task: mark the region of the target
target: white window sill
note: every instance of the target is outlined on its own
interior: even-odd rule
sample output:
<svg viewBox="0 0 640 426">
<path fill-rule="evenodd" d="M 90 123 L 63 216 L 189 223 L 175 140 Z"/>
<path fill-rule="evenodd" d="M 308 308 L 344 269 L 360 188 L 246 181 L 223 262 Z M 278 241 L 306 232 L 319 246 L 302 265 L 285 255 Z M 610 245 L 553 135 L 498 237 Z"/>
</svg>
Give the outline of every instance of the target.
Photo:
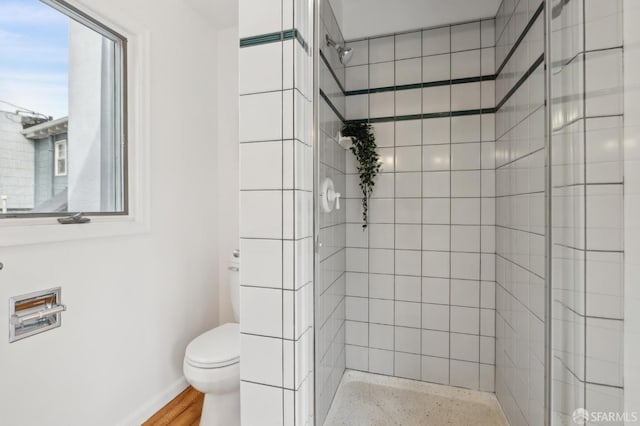
<svg viewBox="0 0 640 426">
<path fill-rule="evenodd" d="M 58 223 L 57 218 L 51 217 L 11 219 L 0 219 L 0 247 L 4 247 L 46 243 L 130 235 L 141 234 L 149 232 L 148 221 L 137 220 L 132 216 L 97 216 L 91 217 L 91 223 L 63 225 Z"/>
</svg>

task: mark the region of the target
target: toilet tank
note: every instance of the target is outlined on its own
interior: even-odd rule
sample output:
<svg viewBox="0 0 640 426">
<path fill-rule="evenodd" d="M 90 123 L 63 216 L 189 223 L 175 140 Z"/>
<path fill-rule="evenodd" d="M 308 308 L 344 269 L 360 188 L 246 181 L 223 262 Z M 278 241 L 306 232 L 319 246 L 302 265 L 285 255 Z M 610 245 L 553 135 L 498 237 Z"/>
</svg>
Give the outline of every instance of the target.
<svg viewBox="0 0 640 426">
<path fill-rule="evenodd" d="M 239 276 L 240 264 L 240 255 L 239 250 L 234 250 L 230 260 L 228 271 L 230 297 L 235 320 L 237 322 L 239 322 L 240 318 L 239 302 L 240 282 Z"/>
</svg>

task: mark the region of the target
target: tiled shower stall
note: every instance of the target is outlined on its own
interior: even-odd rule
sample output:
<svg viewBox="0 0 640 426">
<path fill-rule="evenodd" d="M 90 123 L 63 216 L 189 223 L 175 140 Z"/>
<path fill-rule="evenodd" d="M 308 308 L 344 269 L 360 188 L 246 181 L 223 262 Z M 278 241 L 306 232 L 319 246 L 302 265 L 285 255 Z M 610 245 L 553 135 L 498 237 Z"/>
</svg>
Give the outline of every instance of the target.
<svg viewBox="0 0 640 426">
<path fill-rule="evenodd" d="M 347 368 L 382 374 L 493 391 L 495 333 L 494 158 L 494 19 L 350 42 L 356 54 L 346 70 L 347 120 L 372 122 L 383 166 L 371 200 L 369 227 L 362 229 L 361 198 L 354 161 L 349 157 L 347 181 Z"/>
<path fill-rule="evenodd" d="M 632 310 L 623 295 L 638 295 L 623 256 L 639 243 L 628 213 L 635 212 L 640 176 L 629 185 L 625 165 L 636 159 L 635 145 L 623 144 L 626 120 L 625 109 L 638 106 L 622 93 L 627 76 L 622 69 L 638 60 L 623 48 L 638 36 L 623 24 L 623 9 L 631 0 L 574 0 L 546 3 L 542 0 L 503 0 L 494 17 L 448 25 L 345 41 L 342 24 L 328 0 L 240 0 L 240 18 L 241 290 L 242 422 L 247 425 L 323 425 L 345 370 L 350 369 L 495 393 L 510 424 L 543 425 L 547 416 L 560 425 L 577 408 L 623 411 L 639 389 L 624 382 L 632 366 L 623 360 L 639 353 L 632 343 L 639 330 L 624 319 Z M 354 156 L 337 142 L 344 122 L 372 124 L 382 165 L 370 203 L 368 227 L 362 228 L 361 198 Z M 316 208 L 320 182 L 329 176 L 344 199 L 341 208 L 325 214 Z M 325 36 L 354 49 L 350 63 L 343 65 L 335 49 L 326 45 Z"/>
</svg>

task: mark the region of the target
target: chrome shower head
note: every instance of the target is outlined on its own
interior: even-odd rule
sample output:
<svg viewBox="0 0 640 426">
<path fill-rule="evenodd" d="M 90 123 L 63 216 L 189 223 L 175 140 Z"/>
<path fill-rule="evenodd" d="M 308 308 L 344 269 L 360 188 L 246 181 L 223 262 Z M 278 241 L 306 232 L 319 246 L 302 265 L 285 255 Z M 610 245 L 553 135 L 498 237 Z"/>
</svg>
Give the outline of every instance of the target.
<svg viewBox="0 0 640 426">
<path fill-rule="evenodd" d="M 338 54 L 341 64 L 345 65 L 349 62 L 351 58 L 353 53 L 352 48 L 348 48 L 341 46 L 343 45 L 338 44 L 329 37 L 329 35 L 326 35 L 327 45 L 335 48 Z"/>
<path fill-rule="evenodd" d="M 348 47 L 348 48 L 339 47 L 341 48 L 338 48 L 338 52 L 340 57 L 341 62 L 343 65 L 347 65 L 347 64 L 351 59 L 353 52 L 352 48 Z"/>
</svg>

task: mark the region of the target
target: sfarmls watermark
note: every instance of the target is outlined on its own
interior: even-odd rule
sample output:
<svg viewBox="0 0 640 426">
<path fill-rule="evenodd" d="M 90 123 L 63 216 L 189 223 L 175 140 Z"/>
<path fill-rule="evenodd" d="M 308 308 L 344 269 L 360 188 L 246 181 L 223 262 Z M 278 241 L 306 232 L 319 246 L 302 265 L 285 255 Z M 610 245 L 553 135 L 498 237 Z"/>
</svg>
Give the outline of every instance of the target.
<svg viewBox="0 0 640 426">
<path fill-rule="evenodd" d="M 627 423 L 636 422 L 640 419 L 638 412 L 623 412 L 601 411 L 589 411 L 583 408 L 578 408 L 573 412 L 572 417 L 574 424 L 583 425 L 589 422 L 597 422 L 601 423 L 612 422 L 623 422 Z"/>
</svg>

